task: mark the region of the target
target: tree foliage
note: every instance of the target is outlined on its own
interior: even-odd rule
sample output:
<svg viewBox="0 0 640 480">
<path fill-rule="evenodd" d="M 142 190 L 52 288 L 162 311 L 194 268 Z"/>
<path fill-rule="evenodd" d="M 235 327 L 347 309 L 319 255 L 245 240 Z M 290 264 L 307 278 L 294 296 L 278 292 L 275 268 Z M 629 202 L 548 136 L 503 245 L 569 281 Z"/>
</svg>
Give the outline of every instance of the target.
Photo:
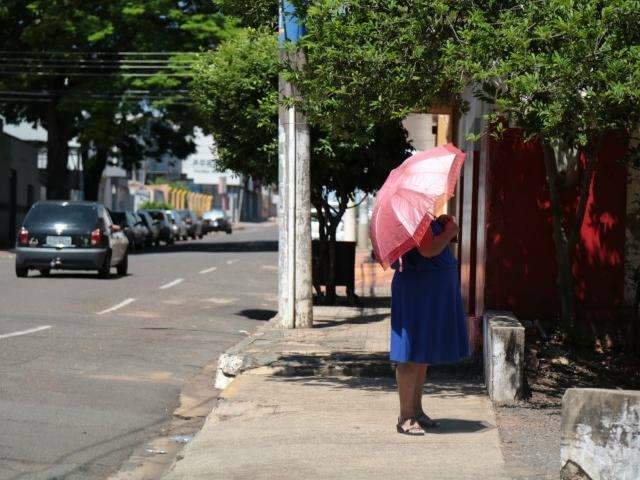
<svg viewBox="0 0 640 480">
<path fill-rule="evenodd" d="M 112 149 L 126 166 L 146 151 L 147 144 L 162 145 L 168 134 L 177 150 L 185 151 L 185 133 L 193 128 L 193 110 L 182 102 L 189 75 L 189 56 L 171 52 L 192 52 L 211 48 L 228 35 L 233 26 L 209 0 L 192 0 L 181 2 L 158 0 L 151 2 L 124 0 L 102 0 L 87 2 L 76 0 L 8 0 L 0 5 L 0 38 L 4 52 L 0 57 L 0 91 L 12 92 L 13 98 L 0 94 L 0 111 L 10 121 L 26 121 L 43 125 L 48 131 L 48 195 L 52 198 L 67 198 L 69 185 L 66 168 L 69 140 L 77 135 L 83 139 L 85 152 Z M 99 179 L 107 154 L 95 159 L 87 153 L 88 168 L 85 177 L 94 187 Z M 148 57 L 122 55 L 122 52 L 156 52 Z M 141 135 L 162 134 L 151 141 L 141 140 Z M 126 60 L 142 60 L 133 71 Z M 170 59 L 161 69 L 152 66 L 160 60 Z M 166 120 L 168 128 L 158 128 L 161 119 Z M 17 68 L 10 68 L 10 62 L 18 62 Z M 125 92 L 144 92 L 132 95 Z"/>
<path fill-rule="evenodd" d="M 277 173 L 278 76 L 283 70 L 279 60 L 279 50 L 276 36 L 271 31 L 248 29 L 225 42 L 215 51 L 204 56 L 192 86 L 193 94 L 205 119 L 207 127 L 216 140 L 220 154 L 220 166 L 263 181 L 274 181 Z M 382 184 L 389 171 L 407 157 L 411 148 L 400 120 L 393 118 L 371 118 L 367 124 L 353 124 L 348 129 L 345 125 L 338 136 L 330 119 L 320 116 L 310 119 L 311 145 L 311 200 L 318 214 L 321 239 L 330 241 L 328 264 L 335 260 L 336 229 L 350 202 L 354 200 L 356 191 L 373 192 Z M 336 294 L 330 280 L 327 290 L 329 300 Z M 314 98 L 305 99 L 303 105 L 312 105 Z"/>
<path fill-rule="evenodd" d="M 256 28 L 267 27 L 275 30 L 278 20 L 278 0 L 212 0 L 220 9 L 224 15 L 235 17 L 241 20 L 241 25 Z"/>
<path fill-rule="evenodd" d="M 191 87 L 195 101 L 201 113 L 203 128 L 214 136 L 218 146 L 220 169 L 229 169 L 268 183 L 274 182 L 277 177 L 277 125 L 278 93 L 277 89 L 279 66 L 277 39 L 274 33 L 246 28 L 221 44 L 217 50 L 203 55 L 198 65 Z"/>
<path fill-rule="evenodd" d="M 442 45 L 452 33 L 452 25 L 457 25 L 467 1 L 428 0 L 353 0 L 346 2 L 335 0 L 316 0 L 307 3 L 305 21 L 307 33 L 300 43 L 307 56 L 307 63 L 301 71 L 289 66 L 289 77 L 299 88 L 304 99 L 304 108 L 313 121 L 332 126 L 336 136 L 353 135 L 355 125 L 365 128 L 375 122 L 404 117 L 410 111 L 425 111 L 434 104 L 445 103 L 449 100 L 448 80 L 442 73 Z"/>
</svg>

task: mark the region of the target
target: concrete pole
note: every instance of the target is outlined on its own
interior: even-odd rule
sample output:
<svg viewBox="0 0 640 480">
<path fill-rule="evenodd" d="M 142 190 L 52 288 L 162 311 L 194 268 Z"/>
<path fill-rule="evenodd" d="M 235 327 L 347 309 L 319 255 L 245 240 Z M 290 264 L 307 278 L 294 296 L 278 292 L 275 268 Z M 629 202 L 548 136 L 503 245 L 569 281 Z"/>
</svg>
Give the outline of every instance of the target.
<svg viewBox="0 0 640 480">
<path fill-rule="evenodd" d="M 309 328 L 313 326 L 312 292 L 311 224 L 310 217 L 310 138 L 308 125 L 305 117 L 293 107 L 289 108 L 280 107 L 279 120 L 279 177 L 280 201 L 278 206 L 279 224 L 279 313 L 281 325 L 285 328 Z M 282 81 L 281 92 L 286 95 L 296 94 L 291 86 Z"/>
<path fill-rule="evenodd" d="M 281 104 L 279 108 L 278 131 L 278 152 L 279 156 L 278 171 L 278 189 L 279 193 L 277 209 L 279 250 L 278 263 L 278 282 L 279 300 L 278 309 L 280 322 L 283 327 L 288 328 L 294 328 L 293 318 L 290 314 L 289 303 L 290 294 L 289 290 L 288 233 L 288 202 L 289 198 L 288 193 L 287 159 L 286 150 L 287 146 L 285 125 L 286 111 L 285 107 Z M 279 84 L 279 95 L 281 100 L 287 96 L 288 85 L 280 77 Z"/>
<path fill-rule="evenodd" d="M 284 328 L 307 328 L 313 325 L 312 300 L 312 286 L 310 200 L 310 135 L 306 118 L 294 107 L 284 108 L 281 101 L 286 98 L 295 98 L 299 95 L 292 86 L 280 78 L 279 85 L 280 100 L 279 117 L 279 177 L 280 201 L 278 206 L 279 226 L 279 316 L 281 324 Z M 285 0 L 280 6 L 280 29 L 281 41 L 297 41 L 300 37 L 302 29 L 291 3 Z M 289 60 L 300 69 L 304 64 L 305 58 L 303 52 L 296 52 Z M 281 49 L 281 55 L 285 55 L 285 49 Z"/>
<path fill-rule="evenodd" d="M 310 177 L 310 134 L 307 120 L 301 112 L 295 112 L 295 139 L 296 145 L 295 154 L 295 254 L 295 328 L 311 328 L 313 324 L 312 283 L 312 253 L 311 230 Z"/>
</svg>

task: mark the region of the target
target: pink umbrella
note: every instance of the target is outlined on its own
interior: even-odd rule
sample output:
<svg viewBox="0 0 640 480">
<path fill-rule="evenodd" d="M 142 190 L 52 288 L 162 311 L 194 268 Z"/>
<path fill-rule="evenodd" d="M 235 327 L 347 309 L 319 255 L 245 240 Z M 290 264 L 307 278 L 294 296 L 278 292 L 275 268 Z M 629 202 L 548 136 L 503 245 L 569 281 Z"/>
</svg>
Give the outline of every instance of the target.
<svg viewBox="0 0 640 480">
<path fill-rule="evenodd" d="M 425 236 L 431 235 L 430 222 L 453 195 L 466 154 L 450 144 L 438 147 L 415 153 L 390 173 L 382 188 L 378 192 L 370 227 L 370 233 L 376 258 L 381 265 L 386 269 L 406 252 L 421 244 Z"/>
</svg>

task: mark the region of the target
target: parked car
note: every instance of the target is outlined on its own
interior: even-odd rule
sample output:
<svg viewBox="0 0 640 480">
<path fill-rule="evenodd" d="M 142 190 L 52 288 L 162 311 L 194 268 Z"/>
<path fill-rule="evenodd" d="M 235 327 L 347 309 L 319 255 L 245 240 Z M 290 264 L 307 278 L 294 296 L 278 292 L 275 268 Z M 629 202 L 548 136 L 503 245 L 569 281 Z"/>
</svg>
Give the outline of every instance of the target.
<svg viewBox="0 0 640 480">
<path fill-rule="evenodd" d="M 179 240 L 179 239 L 186 240 L 188 239 L 188 228 L 186 223 L 177 210 L 166 210 L 165 212 L 171 216 L 172 220 L 172 224 L 175 225 L 174 233 L 174 237 Z"/>
<path fill-rule="evenodd" d="M 159 223 L 155 222 L 151 216 L 147 211 L 138 211 L 134 213 L 146 227 L 148 232 L 145 241 L 146 246 L 158 246 L 160 241 L 160 232 L 161 228 Z"/>
<path fill-rule="evenodd" d="M 203 225 L 201 220 L 197 217 L 195 213 L 190 210 L 179 210 L 178 212 L 186 222 L 189 236 L 193 239 L 199 238 L 203 238 Z"/>
<path fill-rule="evenodd" d="M 222 210 L 218 209 L 214 209 L 204 213 L 203 218 L 203 232 L 208 233 L 214 231 L 223 231 L 228 234 L 232 234 L 232 226 L 230 221 L 226 215 Z"/>
<path fill-rule="evenodd" d="M 108 277 L 112 267 L 116 267 L 119 275 L 126 275 L 128 270 L 128 239 L 119 226 L 113 223 L 108 211 L 102 204 L 94 202 L 46 201 L 35 203 L 28 212 L 18 234 L 16 244 L 15 272 L 18 277 L 26 277 L 31 269 L 39 270 L 43 276 L 49 275 L 52 269 L 79 270 L 97 270 L 101 277 Z"/>
<path fill-rule="evenodd" d="M 148 231 L 141 222 L 134 216 L 133 212 L 127 211 L 110 211 L 111 218 L 115 224 L 119 225 L 129 241 L 129 247 L 131 250 L 143 248 L 145 244 L 146 238 Z"/>
<path fill-rule="evenodd" d="M 172 218 L 166 214 L 164 210 L 154 210 L 142 210 L 142 212 L 146 212 L 152 219 L 154 223 L 158 226 L 159 230 L 159 235 L 158 239 L 168 244 L 172 244 L 176 241 L 173 233 L 173 229 Z"/>
</svg>

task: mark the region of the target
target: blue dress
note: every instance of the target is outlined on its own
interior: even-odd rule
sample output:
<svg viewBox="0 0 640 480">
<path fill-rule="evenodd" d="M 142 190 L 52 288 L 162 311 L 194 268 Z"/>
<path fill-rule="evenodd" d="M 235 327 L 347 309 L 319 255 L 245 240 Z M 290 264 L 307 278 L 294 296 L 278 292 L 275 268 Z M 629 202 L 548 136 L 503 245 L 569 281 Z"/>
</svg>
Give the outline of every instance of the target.
<svg viewBox="0 0 640 480">
<path fill-rule="evenodd" d="M 394 362 L 411 362 L 432 364 L 451 363 L 469 355 L 468 334 L 466 324 L 466 317 L 462 302 L 458 274 L 457 261 L 448 246 L 439 255 L 429 258 L 422 256 L 416 248 L 408 252 L 402 257 L 402 271 L 398 270 L 399 262 L 391 266 L 396 269 L 392 282 L 391 334 L 390 351 L 390 360 Z M 444 230 L 440 223 L 433 221 L 430 226 L 434 235 L 439 235 Z"/>
</svg>

